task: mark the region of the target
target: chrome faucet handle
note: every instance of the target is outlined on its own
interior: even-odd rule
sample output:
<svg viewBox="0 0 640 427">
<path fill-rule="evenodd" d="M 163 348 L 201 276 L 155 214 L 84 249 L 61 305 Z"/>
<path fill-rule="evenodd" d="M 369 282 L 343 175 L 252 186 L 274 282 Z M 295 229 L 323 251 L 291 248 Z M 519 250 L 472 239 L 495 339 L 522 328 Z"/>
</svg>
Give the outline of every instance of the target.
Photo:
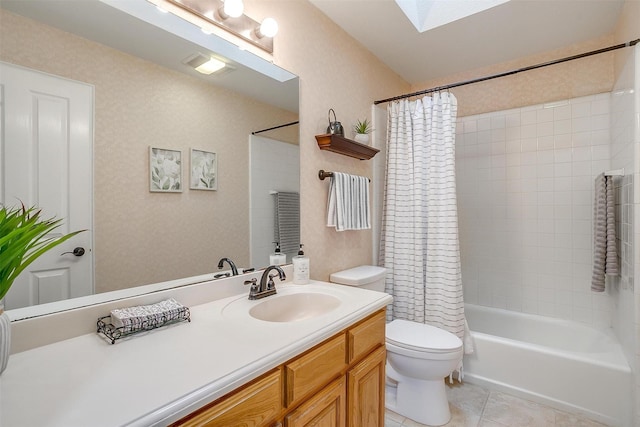
<svg viewBox="0 0 640 427">
<path fill-rule="evenodd" d="M 278 273 L 274 274 L 269 274 L 269 279 L 266 288 L 266 290 L 270 290 L 275 289 L 275 283 L 273 279 L 276 277 L 280 276 L 279 275 Z"/>
<path fill-rule="evenodd" d="M 273 295 L 277 293 L 274 281 L 274 277 L 279 277 L 282 281 L 286 279 L 286 276 L 283 270 L 279 266 L 271 265 L 264 270 L 260 279 L 260 282 L 254 287 L 258 290 L 253 293 L 254 285 L 252 285 L 252 291 L 249 296 L 249 299 L 258 299 Z M 276 270 L 278 274 L 270 274 L 271 270 Z"/>
<path fill-rule="evenodd" d="M 254 299 L 256 295 L 260 292 L 259 287 L 259 285 L 256 278 L 252 278 L 254 279 L 244 281 L 244 285 L 251 285 L 250 293 L 249 295 L 249 299 Z"/>
</svg>

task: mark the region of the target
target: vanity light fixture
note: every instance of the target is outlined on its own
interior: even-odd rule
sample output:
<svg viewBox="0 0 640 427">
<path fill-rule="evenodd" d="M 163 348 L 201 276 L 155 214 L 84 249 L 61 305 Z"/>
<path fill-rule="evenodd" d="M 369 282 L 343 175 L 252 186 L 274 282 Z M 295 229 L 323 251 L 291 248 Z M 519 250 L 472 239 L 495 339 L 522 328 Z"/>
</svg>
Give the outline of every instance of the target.
<svg viewBox="0 0 640 427">
<path fill-rule="evenodd" d="M 258 38 L 268 37 L 272 38 L 277 34 L 278 30 L 278 25 L 275 19 L 269 17 L 264 19 L 259 27 L 255 30 Z"/>
<path fill-rule="evenodd" d="M 242 0 L 224 0 L 223 7 L 218 11 L 223 19 L 228 19 L 229 17 L 233 18 L 237 18 L 243 15 L 244 10 L 244 6 Z"/>
<path fill-rule="evenodd" d="M 278 30 L 278 25 L 274 18 L 265 18 L 261 24 L 243 13 L 243 0 L 166 0 L 165 1 L 186 11 L 198 18 L 216 26 L 251 44 L 260 48 L 270 53 L 273 53 L 273 38 L 276 34 Z M 189 21 L 203 28 L 202 21 L 198 24 L 196 19 Z"/>
</svg>

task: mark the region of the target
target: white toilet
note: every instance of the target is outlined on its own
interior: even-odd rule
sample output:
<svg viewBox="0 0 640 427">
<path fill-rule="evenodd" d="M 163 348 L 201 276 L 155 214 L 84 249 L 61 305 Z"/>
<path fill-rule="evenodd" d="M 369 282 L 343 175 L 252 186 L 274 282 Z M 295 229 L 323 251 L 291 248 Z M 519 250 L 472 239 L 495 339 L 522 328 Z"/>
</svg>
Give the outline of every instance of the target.
<svg viewBox="0 0 640 427">
<path fill-rule="evenodd" d="M 448 423 L 451 417 L 446 392 L 444 378 L 459 366 L 463 356 L 463 343 L 457 336 L 440 328 L 416 322 L 396 319 L 387 324 L 386 333 L 387 362 L 386 369 L 388 388 L 386 403 L 387 408 L 420 423 L 432 426 L 439 426 Z M 353 286 L 360 286 L 366 289 L 384 292 L 386 268 L 373 266 L 362 266 L 331 274 L 330 282 Z"/>
</svg>

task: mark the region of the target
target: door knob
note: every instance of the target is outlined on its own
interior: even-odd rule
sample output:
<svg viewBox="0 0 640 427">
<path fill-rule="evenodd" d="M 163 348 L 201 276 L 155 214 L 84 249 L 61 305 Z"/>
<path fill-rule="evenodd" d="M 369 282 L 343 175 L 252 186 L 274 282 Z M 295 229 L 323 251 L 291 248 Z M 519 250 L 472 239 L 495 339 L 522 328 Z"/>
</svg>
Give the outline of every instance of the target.
<svg viewBox="0 0 640 427">
<path fill-rule="evenodd" d="M 77 247 L 72 251 L 70 251 L 62 253 L 61 256 L 67 254 L 72 254 L 75 256 L 79 257 L 84 255 L 85 253 L 85 249 L 82 247 Z"/>
</svg>

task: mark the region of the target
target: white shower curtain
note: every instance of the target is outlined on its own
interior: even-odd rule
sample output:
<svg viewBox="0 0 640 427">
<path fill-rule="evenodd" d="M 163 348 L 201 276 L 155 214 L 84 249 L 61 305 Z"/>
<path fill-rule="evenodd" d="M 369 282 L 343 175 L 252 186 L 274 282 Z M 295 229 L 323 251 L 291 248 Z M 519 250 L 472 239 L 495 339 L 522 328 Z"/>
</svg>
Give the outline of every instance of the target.
<svg viewBox="0 0 640 427">
<path fill-rule="evenodd" d="M 437 93 L 415 101 L 404 100 L 388 105 L 388 135 L 385 189 L 380 252 L 380 263 L 387 268 L 386 291 L 395 297 L 388 314 L 390 319 L 404 319 L 433 325 L 454 333 L 465 342 L 465 352 L 472 352 L 472 345 L 465 322 L 459 247 L 455 173 L 455 131 L 457 107 L 456 97 L 449 93 Z"/>
</svg>

